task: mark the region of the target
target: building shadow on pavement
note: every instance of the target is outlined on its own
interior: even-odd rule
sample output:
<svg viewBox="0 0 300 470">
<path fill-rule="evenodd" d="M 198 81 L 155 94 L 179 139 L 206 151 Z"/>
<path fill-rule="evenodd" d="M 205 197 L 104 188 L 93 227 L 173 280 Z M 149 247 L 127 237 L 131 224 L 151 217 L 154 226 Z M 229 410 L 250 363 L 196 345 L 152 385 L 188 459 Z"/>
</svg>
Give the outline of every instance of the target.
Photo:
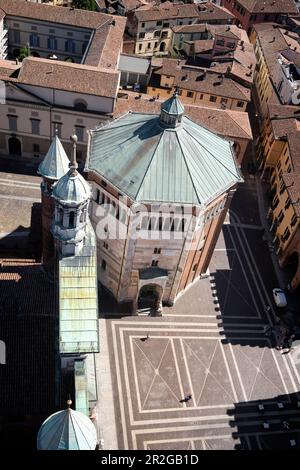
<svg viewBox="0 0 300 470">
<path fill-rule="evenodd" d="M 225 343 L 237 344 L 247 346 L 263 348 L 267 347 L 274 348 L 279 340 L 277 336 L 277 330 L 288 328 L 287 336 L 292 333 L 293 328 L 300 327 L 300 316 L 290 312 L 286 309 L 280 309 L 275 306 L 272 297 L 272 288 L 278 287 L 277 282 L 268 253 L 258 230 L 249 229 L 250 233 L 247 238 L 247 246 L 241 246 L 244 240 L 238 232 L 238 227 L 231 225 L 224 225 L 222 231 L 224 248 L 222 252 L 214 256 L 210 268 L 210 283 L 216 315 L 219 322 L 220 333 Z M 269 326 L 274 326 L 275 330 L 267 337 L 264 330 Z"/>
<path fill-rule="evenodd" d="M 99 318 L 120 318 L 128 316 L 132 316 L 133 311 L 133 307 L 132 302 L 122 303 L 117 302 L 117 301 L 111 292 L 99 282 L 98 284 L 99 314 Z"/>
<path fill-rule="evenodd" d="M 31 209 L 31 216 L 30 227 L 25 227 L 20 225 L 14 230 L 0 238 L 0 257 L 7 258 L 14 258 L 27 259 L 33 258 L 37 261 L 41 261 L 42 245 L 42 234 L 41 211 L 41 203 L 33 203 Z"/>
<path fill-rule="evenodd" d="M 292 393 L 290 394 L 277 395 L 272 398 L 245 402 L 235 403 L 234 408 L 226 410 L 228 415 L 231 419 L 229 423 L 232 429 L 232 437 L 236 441 L 235 450 L 300 450 L 300 393 Z"/>
</svg>

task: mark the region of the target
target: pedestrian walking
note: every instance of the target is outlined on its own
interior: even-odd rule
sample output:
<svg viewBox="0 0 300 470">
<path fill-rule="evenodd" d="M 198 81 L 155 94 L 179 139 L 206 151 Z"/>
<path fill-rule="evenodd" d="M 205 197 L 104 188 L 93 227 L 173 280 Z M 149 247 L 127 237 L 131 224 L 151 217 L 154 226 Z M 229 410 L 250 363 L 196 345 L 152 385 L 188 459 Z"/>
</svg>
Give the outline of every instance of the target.
<svg viewBox="0 0 300 470">
<path fill-rule="evenodd" d="M 144 342 L 150 339 L 149 333 L 145 336 L 147 337 L 143 337 L 139 339 Z"/>
<path fill-rule="evenodd" d="M 288 422 L 287 421 L 283 421 L 282 424 L 284 430 L 288 431 L 290 428 L 290 426 Z"/>
<path fill-rule="evenodd" d="M 189 401 L 190 399 L 191 401 L 192 395 L 187 395 L 187 396 L 180 400 L 179 399 L 180 403 L 184 403 L 185 401 L 185 403 Z"/>
<path fill-rule="evenodd" d="M 259 401 L 258 406 L 259 411 L 263 413 L 264 411 L 264 404 L 260 402 Z"/>
<path fill-rule="evenodd" d="M 269 336 L 267 337 L 271 336 L 273 329 L 273 327 L 269 325 L 267 325 L 265 326 L 263 331 L 264 331 L 265 336 Z"/>
</svg>

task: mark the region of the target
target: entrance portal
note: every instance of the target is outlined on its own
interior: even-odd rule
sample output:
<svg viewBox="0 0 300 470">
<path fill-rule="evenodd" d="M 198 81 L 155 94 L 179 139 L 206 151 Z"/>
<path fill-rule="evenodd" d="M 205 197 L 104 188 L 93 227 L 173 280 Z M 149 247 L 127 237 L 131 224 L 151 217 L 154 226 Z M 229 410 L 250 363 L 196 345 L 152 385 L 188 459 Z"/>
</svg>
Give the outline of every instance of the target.
<svg viewBox="0 0 300 470">
<path fill-rule="evenodd" d="M 20 156 L 21 156 L 21 142 L 15 137 L 11 137 L 8 141 L 9 151 L 9 155 Z"/>
<path fill-rule="evenodd" d="M 150 309 L 151 312 L 156 313 L 160 313 L 161 307 L 162 290 L 161 286 L 153 284 L 148 284 L 143 286 L 140 290 L 138 300 L 138 309 Z"/>
</svg>

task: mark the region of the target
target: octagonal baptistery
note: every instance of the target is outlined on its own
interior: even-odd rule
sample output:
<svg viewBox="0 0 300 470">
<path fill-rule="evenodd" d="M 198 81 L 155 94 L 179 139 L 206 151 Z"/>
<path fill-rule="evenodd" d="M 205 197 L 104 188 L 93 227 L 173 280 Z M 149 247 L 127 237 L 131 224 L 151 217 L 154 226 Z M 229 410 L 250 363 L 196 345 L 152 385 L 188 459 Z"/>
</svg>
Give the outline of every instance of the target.
<svg viewBox="0 0 300 470">
<path fill-rule="evenodd" d="M 176 93 L 161 105 L 161 115 L 137 113 L 130 112 L 104 126 L 89 132 L 89 147 L 86 168 L 89 180 L 93 182 L 92 222 L 97 235 L 99 281 L 111 291 L 119 302 L 131 302 L 133 309 L 147 307 L 161 313 L 162 302 L 170 305 L 190 284 L 206 272 L 233 193 L 242 178 L 236 163 L 232 143 L 197 124 L 184 115 L 184 108 Z"/>
</svg>

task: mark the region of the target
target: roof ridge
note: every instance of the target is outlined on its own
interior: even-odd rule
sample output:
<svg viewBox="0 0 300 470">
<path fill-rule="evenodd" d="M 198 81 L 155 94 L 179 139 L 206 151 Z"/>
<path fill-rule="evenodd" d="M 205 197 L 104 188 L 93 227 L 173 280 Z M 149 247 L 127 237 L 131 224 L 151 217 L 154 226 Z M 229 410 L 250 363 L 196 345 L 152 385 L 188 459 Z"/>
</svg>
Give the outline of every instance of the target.
<svg viewBox="0 0 300 470">
<path fill-rule="evenodd" d="M 246 132 L 239 123 L 239 121 L 237 121 L 234 119 L 234 115 L 230 115 L 232 114 L 229 112 L 233 110 L 226 110 L 228 109 L 224 110 L 227 115 L 233 120 L 235 124 L 237 124 L 240 129 L 245 133 L 248 138 L 249 136 L 250 135 L 246 133 Z M 244 113 L 243 111 L 233 111 L 236 112 Z M 251 132 L 251 137 L 253 138 L 252 134 Z"/>
<path fill-rule="evenodd" d="M 150 160 L 140 184 L 140 185 L 137 191 L 136 192 L 135 199 L 137 199 L 138 195 L 141 190 L 142 185 L 145 179 L 147 174 L 148 174 L 149 169 L 155 155 L 156 155 L 156 151 L 162 139 L 162 137 L 164 134 L 164 132 L 162 132 L 156 146 L 155 147 L 151 157 Z"/>
<path fill-rule="evenodd" d="M 230 169 L 228 169 L 226 165 L 222 162 L 202 143 L 186 129 L 185 130 L 186 132 L 202 146 L 209 154 L 225 168 L 228 172 L 232 174 L 236 177 L 236 175 L 234 175 Z M 218 136 L 220 139 L 224 140 L 226 139 L 223 139 L 219 136 Z M 236 163 L 235 166 L 236 168 Z M 234 162 L 235 164 L 235 161 Z"/>
<path fill-rule="evenodd" d="M 176 138 L 178 142 L 183 158 L 189 175 L 193 187 L 197 198 L 200 205 L 202 205 L 202 201 L 201 201 L 196 188 L 192 177 L 190 171 L 182 146 L 178 136 L 178 132 L 176 130 Z M 188 133 L 186 129 L 184 128 L 182 129 L 186 130 L 184 131 Z"/>
</svg>

